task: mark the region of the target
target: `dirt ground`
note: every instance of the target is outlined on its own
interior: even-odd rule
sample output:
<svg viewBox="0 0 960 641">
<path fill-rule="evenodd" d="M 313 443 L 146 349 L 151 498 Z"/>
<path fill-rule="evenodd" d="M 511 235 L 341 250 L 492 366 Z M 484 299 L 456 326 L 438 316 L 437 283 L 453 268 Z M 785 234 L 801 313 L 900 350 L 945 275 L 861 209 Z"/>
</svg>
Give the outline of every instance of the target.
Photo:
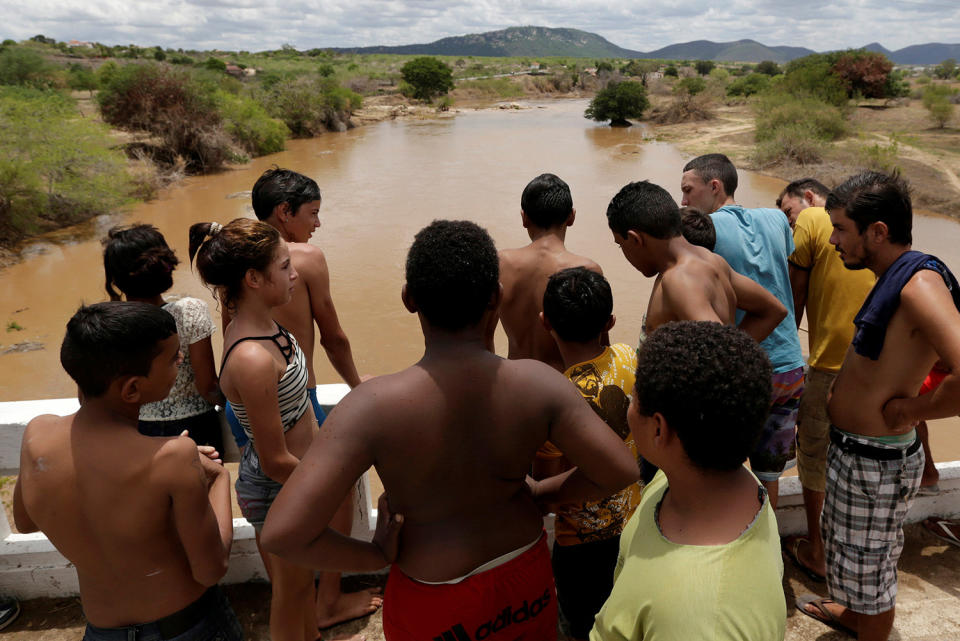
<svg viewBox="0 0 960 641">
<path fill-rule="evenodd" d="M 940 641 L 960 638 L 960 549 L 939 541 L 917 524 L 906 527 L 906 547 L 900 562 L 900 590 L 897 603 L 897 620 L 891 641 Z M 71 641 L 82 638 L 84 622 L 78 598 L 32 600 L 23 603 L 21 617 L 0 634 L 2 641 Z M 814 583 L 785 560 L 784 588 L 788 615 L 785 641 L 837 641 L 848 638 L 799 613 L 793 605 L 797 596 L 809 593 L 826 594 L 824 584 Z M 268 608 L 270 589 L 267 583 L 250 583 L 224 587 L 242 623 L 248 641 L 268 641 Z M 381 613 L 323 631 L 323 638 L 329 641 L 344 638 L 359 632 L 369 641 L 383 641 Z M 385 583 L 385 575 L 344 578 L 344 589 L 353 590 Z M 560 641 L 567 641 L 561 632 Z"/>
</svg>

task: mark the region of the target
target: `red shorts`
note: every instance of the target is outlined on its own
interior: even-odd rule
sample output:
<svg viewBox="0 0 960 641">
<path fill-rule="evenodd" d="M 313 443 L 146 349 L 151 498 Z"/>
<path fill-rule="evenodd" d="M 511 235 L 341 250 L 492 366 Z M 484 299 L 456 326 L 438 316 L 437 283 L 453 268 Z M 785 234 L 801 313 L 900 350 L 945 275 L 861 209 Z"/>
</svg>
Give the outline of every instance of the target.
<svg viewBox="0 0 960 641">
<path fill-rule="evenodd" d="M 557 641 L 558 608 L 550 557 L 545 534 L 534 546 L 515 559 L 454 584 L 429 585 L 410 579 L 395 564 L 391 569 L 384 597 L 383 616 L 384 637 L 388 641 L 505 641 L 522 639 L 526 641 Z"/>
<path fill-rule="evenodd" d="M 930 372 L 924 381 L 919 391 L 919 395 L 923 395 L 935 390 L 949 373 L 950 372 L 934 367 Z"/>
</svg>

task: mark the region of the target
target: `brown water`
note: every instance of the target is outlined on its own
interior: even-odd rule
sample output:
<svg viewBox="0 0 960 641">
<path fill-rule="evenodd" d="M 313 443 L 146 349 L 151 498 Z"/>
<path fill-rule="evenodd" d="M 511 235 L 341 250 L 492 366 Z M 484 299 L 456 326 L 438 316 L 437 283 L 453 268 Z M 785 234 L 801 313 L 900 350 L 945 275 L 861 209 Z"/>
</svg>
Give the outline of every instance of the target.
<svg viewBox="0 0 960 641">
<path fill-rule="evenodd" d="M 58 364 L 58 350 L 65 322 L 80 303 L 105 300 L 99 239 L 113 223 L 150 222 L 159 228 L 184 262 L 187 257 L 187 228 L 194 222 L 252 216 L 247 192 L 262 171 L 275 163 L 313 176 L 323 189 L 322 225 L 312 240 L 326 252 L 331 273 L 333 296 L 361 373 L 384 374 L 403 368 L 421 356 L 422 341 L 416 318 L 405 311 L 400 301 L 404 257 L 415 232 L 436 218 L 470 219 L 488 228 L 500 248 L 523 245 L 528 241 L 519 216 L 519 195 L 529 179 L 542 172 L 554 172 L 570 183 L 578 215 L 566 241 L 571 250 L 599 261 L 612 285 L 618 322 L 611 333 L 613 340 L 635 344 L 652 282 L 630 267 L 613 242 L 603 214 L 610 199 L 627 181 L 647 179 L 664 186 L 679 200 L 679 177 L 686 158 L 670 145 L 646 139 L 643 127 L 620 129 L 593 124 L 582 117 L 585 101 L 532 103 L 530 109 L 467 112 L 443 120 L 389 122 L 288 144 L 289 150 L 218 175 L 191 179 L 152 202 L 140 205 L 125 214 L 99 219 L 36 243 L 28 259 L 0 273 L 0 323 L 5 329 L 12 320 L 25 329 L 0 332 L 0 350 L 28 340 L 46 345 L 43 350 L 0 355 L 0 401 L 72 396 L 76 389 Z M 959 224 L 946 218 L 918 216 L 915 221 L 915 247 L 937 254 L 953 267 L 960 269 Z M 746 206 L 772 206 L 783 181 L 742 171 L 737 201 Z M 947 448 L 960 460 L 960 420 L 950 419 L 932 427 L 936 457 Z M 172 292 L 206 299 L 217 317 L 215 302 L 186 264 L 180 264 Z M 341 381 L 324 357 L 316 357 L 318 383 Z M 505 353 L 506 341 L 502 333 L 497 340 L 498 352 Z M 220 353 L 220 336 L 214 336 L 215 353 Z"/>
</svg>

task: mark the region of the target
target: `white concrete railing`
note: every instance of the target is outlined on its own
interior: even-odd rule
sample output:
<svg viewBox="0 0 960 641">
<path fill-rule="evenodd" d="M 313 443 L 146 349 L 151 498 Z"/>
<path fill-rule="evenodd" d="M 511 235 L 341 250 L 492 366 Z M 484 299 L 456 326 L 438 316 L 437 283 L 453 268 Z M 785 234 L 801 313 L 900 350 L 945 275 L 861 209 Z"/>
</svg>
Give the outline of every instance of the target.
<svg viewBox="0 0 960 641">
<path fill-rule="evenodd" d="M 0 510 L 0 593 L 21 598 L 56 597 L 79 594 L 75 569 L 41 533 L 25 534 L 12 533 L 4 511 Z M 20 444 L 25 426 L 33 418 L 41 414 L 67 415 L 76 411 L 79 405 L 75 399 L 53 399 L 33 401 L 0 402 L 0 475 L 6 476 L 18 474 Z M 244 518 L 233 519 L 234 539 L 228 571 L 222 582 L 227 584 L 267 579 L 256 547 L 253 529 Z M 907 522 L 915 522 L 932 515 L 954 516 L 960 513 L 960 461 L 937 464 L 940 474 L 941 494 L 931 497 L 917 497 L 909 514 Z M 781 478 L 777 516 L 781 535 L 806 531 L 800 482 L 796 477 Z M 376 519 L 376 510 L 367 472 L 359 483 L 359 506 L 353 527 L 353 536 L 370 540 Z M 318 399 L 324 407 L 334 406 L 350 390 L 346 384 L 318 385 Z M 237 461 L 238 454 L 228 429 L 224 426 L 225 459 Z M 548 533 L 552 535 L 552 516 L 545 521 Z"/>
</svg>

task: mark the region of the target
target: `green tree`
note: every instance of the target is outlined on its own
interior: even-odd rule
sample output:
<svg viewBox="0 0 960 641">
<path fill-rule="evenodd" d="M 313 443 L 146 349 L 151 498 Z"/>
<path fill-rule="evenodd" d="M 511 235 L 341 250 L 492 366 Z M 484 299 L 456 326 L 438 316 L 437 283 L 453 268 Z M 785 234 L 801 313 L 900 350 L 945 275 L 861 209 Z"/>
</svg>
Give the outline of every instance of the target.
<svg viewBox="0 0 960 641">
<path fill-rule="evenodd" d="M 608 61 L 597 61 L 595 65 L 597 73 L 606 72 L 611 73 L 614 71 L 614 67 L 612 63 Z"/>
<path fill-rule="evenodd" d="M 401 69 L 402 80 L 413 88 L 413 97 L 424 100 L 429 100 L 435 96 L 444 95 L 455 86 L 452 77 L 452 69 L 440 60 L 434 57 L 424 56 L 415 58 L 407 62 Z"/>
<path fill-rule="evenodd" d="M 165 51 L 161 47 L 156 47 L 154 51 L 153 56 L 156 61 L 165 61 L 167 56 Z"/>
<path fill-rule="evenodd" d="M 217 58 L 211 56 L 203 63 L 203 67 L 212 71 L 224 72 L 227 66 L 225 62 Z"/>
<path fill-rule="evenodd" d="M 761 92 L 770 86 L 770 76 L 760 73 L 751 73 L 736 80 L 727 87 L 727 95 L 748 97 Z"/>
<path fill-rule="evenodd" d="M 674 77 L 675 79 L 679 75 L 677 67 L 672 64 L 666 67 L 664 71 L 664 77 Z"/>
<path fill-rule="evenodd" d="M 779 65 L 771 60 L 766 60 L 758 63 L 755 72 L 769 76 L 777 75 L 781 72 Z"/>
<path fill-rule="evenodd" d="M 621 73 L 628 76 L 638 77 L 643 85 L 647 86 L 648 79 L 651 74 L 659 70 L 660 64 L 652 60 L 640 60 L 634 59 L 624 65 L 620 69 Z"/>
<path fill-rule="evenodd" d="M 597 93 L 585 111 L 585 117 L 599 122 L 610 120 L 611 126 L 630 126 L 629 118 L 640 119 L 644 111 L 650 106 L 645 89 L 640 83 L 629 81 L 616 83 L 612 83 Z"/>
<path fill-rule="evenodd" d="M 702 92 L 706 89 L 706 81 L 701 77 L 688 77 L 677 82 L 673 90 L 678 93 L 685 93 L 690 96 L 694 96 Z"/>
<path fill-rule="evenodd" d="M 31 49 L 23 47 L 9 47 L 0 52 L 0 85 L 17 85 L 38 88 L 48 88 L 55 84 L 54 69 L 42 55 Z"/>
<path fill-rule="evenodd" d="M 934 69 L 934 75 L 938 78 L 947 80 L 952 79 L 957 75 L 957 63 L 955 59 L 951 58 L 943 61 Z"/>
<path fill-rule="evenodd" d="M 67 82 L 69 87 L 74 90 L 81 91 L 83 90 L 92 92 L 98 88 L 99 84 L 97 77 L 93 71 L 79 64 L 73 64 L 69 66 Z"/>
<path fill-rule="evenodd" d="M 922 100 L 923 105 L 928 111 L 932 119 L 939 128 L 944 128 L 948 122 L 952 119 L 955 105 L 950 101 L 956 92 L 952 89 L 944 85 L 931 84 L 924 89 Z"/>
<path fill-rule="evenodd" d="M 703 60 L 699 60 L 694 63 L 695 69 L 699 75 L 704 76 L 708 75 L 716 66 L 713 61 Z"/>
</svg>

